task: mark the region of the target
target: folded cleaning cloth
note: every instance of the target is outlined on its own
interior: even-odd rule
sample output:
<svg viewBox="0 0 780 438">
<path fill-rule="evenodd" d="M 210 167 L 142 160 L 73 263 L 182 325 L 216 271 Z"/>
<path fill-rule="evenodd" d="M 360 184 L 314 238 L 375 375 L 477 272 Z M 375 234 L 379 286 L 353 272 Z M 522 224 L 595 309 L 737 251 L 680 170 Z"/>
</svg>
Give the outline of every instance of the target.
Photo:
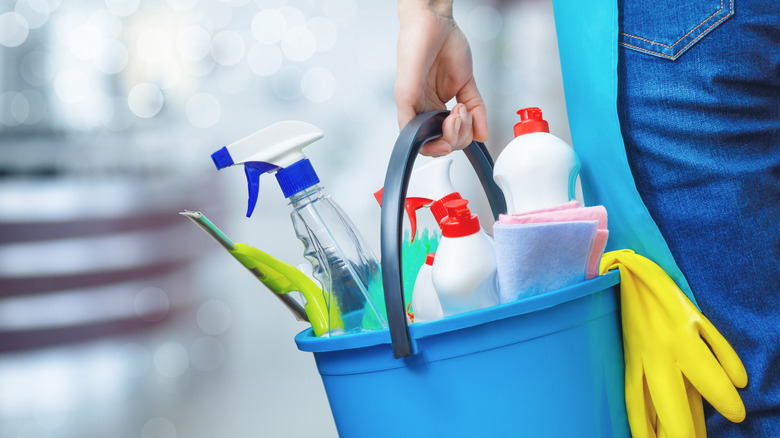
<svg viewBox="0 0 780 438">
<path fill-rule="evenodd" d="M 592 250 L 589 256 L 586 279 L 590 279 L 598 276 L 599 263 L 605 249 L 608 237 L 607 212 L 604 206 L 580 207 L 576 200 L 547 209 L 511 215 L 499 215 L 499 223 L 510 225 L 570 221 L 590 221 L 595 220 L 599 222 Z"/>
<path fill-rule="evenodd" d="M 543 209 L 527 211 L 528 212 L 517 213 L 510 215 L 505 215 L 503 214 L 499 216 L 522 216 L 531 215 L 539 213 L 577 208 L 581 206 L 578 201 L 574 200 L 566 203 Z"/>
<path fill-rule="evenodd" d="M 499 296 L 499 303 L 515 301 L 520 297 L 529 297 L 565 287 L 585 280 L 590 256 L 597 231 L 598 220 L 586 221 L 552 222 L 511 225 L 496 223 L 494 228 Z"/>
</svg>

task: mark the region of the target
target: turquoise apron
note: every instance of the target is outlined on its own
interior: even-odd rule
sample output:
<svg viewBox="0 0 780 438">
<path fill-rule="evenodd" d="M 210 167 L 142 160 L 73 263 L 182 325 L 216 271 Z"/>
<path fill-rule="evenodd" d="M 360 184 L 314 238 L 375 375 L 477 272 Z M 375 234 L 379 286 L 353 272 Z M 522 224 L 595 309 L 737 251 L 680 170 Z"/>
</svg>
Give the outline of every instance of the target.
<svg viewBox="0 0 780 438">
<path fill-rule="evenodd" d="M 678 267 L 663 237 L 640 197 L 628 164 L 617 112 L 618 72 L 618 9 L 616 0 L 554 0 L 553 4 L 566 101 L 573 145 L 581 161 L 581 180 L 585 205 L 605 205 L 609 214 L 609 236 L 607 250 L 630 248 L 655 262 L 665 270 L 692 302 L 697 304 L 688 283 Z"/>
</svg>

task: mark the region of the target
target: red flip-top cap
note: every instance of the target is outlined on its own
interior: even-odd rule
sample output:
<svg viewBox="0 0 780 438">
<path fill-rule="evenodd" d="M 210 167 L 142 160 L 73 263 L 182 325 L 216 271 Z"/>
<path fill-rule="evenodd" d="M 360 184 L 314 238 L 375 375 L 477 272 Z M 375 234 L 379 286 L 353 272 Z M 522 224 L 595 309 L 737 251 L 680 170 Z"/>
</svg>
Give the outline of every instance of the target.
<svg viewBox="0 0 780 438">
<path fill-rule="evenodd" d="M 543 119 L 541 108 L 530 107 L 528 108 L 522 109 L 517 112 L 521 117 L 521 122 L 514 125 L 514 131 L 515 137 L 525 134 L 536 132 L 549 132 L 549 127 L 548 122 Z"/>
<path fill-rule="evenodd" d="M 448 214 L 441 222 L 442 234 L 445 237 L 462 237 L 471 235 L 480 231 L 480 227 L 478 217 L 470 212 L 467 206 L 469 201 L 463 199 L 448 201 L 444 205 L 447 210 Z"/>
<path fill-rule="evenodd" d="M 426 257 L 425 265 L 426 264 L 432 266 L 434 261 L 435 255 L 435 253 L 428 253 Z"/>
<path fill-rule="evenodd" d="M 453 192 L 432 203 L 430 207 L 430 210 L 439 225 L 442 221 L 447 215 L 447 210 L 445 204 L 449 201 L 458 199 L 462 199 L 461 195 L 457 192 Z"/>
</svg>

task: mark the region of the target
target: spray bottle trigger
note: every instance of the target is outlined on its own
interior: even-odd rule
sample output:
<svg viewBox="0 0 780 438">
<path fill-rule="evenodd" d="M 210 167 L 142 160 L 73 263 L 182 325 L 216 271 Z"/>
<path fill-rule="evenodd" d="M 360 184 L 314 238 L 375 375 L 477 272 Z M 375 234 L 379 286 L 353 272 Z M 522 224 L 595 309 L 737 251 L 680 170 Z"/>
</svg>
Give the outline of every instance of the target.
<svg viewBox="0 0 780 438">
<path fill-rule="evenodd" d="M 259 188 L 259 178 L 265 173 L 276 169 L 279 167 L 272 164 L 263 162 L 244 162 L 245 173 L 247 178 L 248 190 L 248 204 L 247 217 L 251 217 L 252 214 L 258 200 Z"/>
<path fill-rule="evenodd" d="M 414 241 L 416 234 L 416 210 L 426 206 L 432 204 L 434 200 L 420 197 L 408 197 L 405 202 L 405 210 L 409 219 L 411 227 L 411 241 Z M 374 193 L 375 198 L 381 207 L 382 206 L 383 188 Z"/>
<path fill-rule="evenodd" d="M 406 199 L 405 205 L 405 209 L 407 214 L 410 221 L 411 229 L 411 241 L 413 242 L 415 238 L 416 234 L 416 210 L 433 203 L 433 200 L 424 198 L 416 197 L 410 197 Z"/>
</svg>

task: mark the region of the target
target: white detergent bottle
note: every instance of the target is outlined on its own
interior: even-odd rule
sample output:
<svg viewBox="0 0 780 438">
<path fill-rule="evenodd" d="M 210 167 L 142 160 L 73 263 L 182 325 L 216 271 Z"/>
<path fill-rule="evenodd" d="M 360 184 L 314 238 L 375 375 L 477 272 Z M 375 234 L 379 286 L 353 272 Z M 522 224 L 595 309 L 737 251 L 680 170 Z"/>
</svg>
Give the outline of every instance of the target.
<svg viewBox="0 0 780 438">
<path fill-rule="evenodd" d="M 498 303 L 496 281 L 496 263 L 493 239 L 480 228 L 478 217 L 470 212 L 467 199 L 449 201 L 444 205 L 449 215 L 442 220 L 442 238 L 437 250 L 432 270 L 432 282 L 441 304 L 443 315 L 447 316 L 491 306 Z"/>
<path fill-rule="evenodd" d="M 568 202 L 575 199 L 575 186 L 580 166 L 579 161 L 572 147 L 559 138 L 549 133 L 548 123 L 543 119 L 541 110 L 537 108 L 527 108 L 517 111 L 522 120 L 514 126 L 515 139 L 507 145 L 496 160 L 493 172 L 494 179 L 503 192 L 507 203 L 508 214 L 512 214 L 548 208 Z"/>
<path fill-rule="evenodd" d="M 408 185 L 405 204 L 405 209 L 410 222 L 412 242 L 415 238 L 417 225 L 416 210 L 425 207 L 429 208 L 438 225 L 447 214 L 444 203 L 451 200 L 462 199 L 461 194 L 455 190 L 450 178 L 450 171 L 453 159 L 443 157 L 435 158 L 413 170 Z M 383 189 L 379 189 L 374 195 L 381 207 Z"/>
<path fill-rule="evenodd" d="M 313 274 L 322 286 L 328 306 L 329 335 L 387 327 L 385 317 L 376 307 L 373 300 L 382 297 L 382 285 L 378 261 L 358 231 L 343 211 L 330 197 L 323 194 L 319 179 L 312 165 L 302 152 L 302 148 L 323 137 L 323 132 L 314 126 L 300 121 L 286 121 L 274 124 L 215 152 L 211 157 L 218 169 L 237 164 L 244 164 L 249 190 L 249 203 L 247 217 L 251 216 L 258 198 L 259 178 L 267 172 L 274 173 L 285 197 L 289 199 L 292 209 L 291 218 L 297 236 L 304 245 L 304 256 L 311 263 Z"/>
<path fill-rule="evenodd" d="M 414 323 L 423 322 L 441 319 L 443 316 L 442 308 L 437 294 L 433 286 L 432 279 L 432 267 L 435 257 L 435 253 L 429 253 L 426 258 L 426 261 L 419 270 L 414 286 L 412 300 L 412 304 L 414 315 Z"/>
</svg>

